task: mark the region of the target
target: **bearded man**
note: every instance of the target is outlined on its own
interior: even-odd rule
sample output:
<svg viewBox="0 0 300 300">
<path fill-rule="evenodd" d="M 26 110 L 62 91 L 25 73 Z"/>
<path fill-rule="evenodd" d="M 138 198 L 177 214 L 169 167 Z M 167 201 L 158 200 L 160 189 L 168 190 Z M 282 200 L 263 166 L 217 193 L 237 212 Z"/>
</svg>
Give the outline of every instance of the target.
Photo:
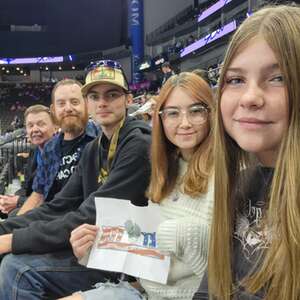
<svg viewBox="0 0 300 300">
<path fill-rule="evenodd" d="M 42 153 L 42 158 L 38 164 L 36 175 L 33 182 L 32 188 L 33 192 L 21 208 L 18 215 L 22 214 L 36 207 L 40 206 L 43 202 L 47 202 L 51 201 L 55 194 L 60 191 L 67 182 L 69 178 L 72 174 L 80 158 L 85 145 L 96 137 L 99 131 L 95 123 L 89 121 L 87 104 L 81 93 L 81 83 L 75 80 L 69 79 L 65 79 L 58 82 L 54 87 L 52 91 L 52 97 L 51 112 L 56 125 L 60 128 L 60 132 L 47 142 Z"/>
</svg>

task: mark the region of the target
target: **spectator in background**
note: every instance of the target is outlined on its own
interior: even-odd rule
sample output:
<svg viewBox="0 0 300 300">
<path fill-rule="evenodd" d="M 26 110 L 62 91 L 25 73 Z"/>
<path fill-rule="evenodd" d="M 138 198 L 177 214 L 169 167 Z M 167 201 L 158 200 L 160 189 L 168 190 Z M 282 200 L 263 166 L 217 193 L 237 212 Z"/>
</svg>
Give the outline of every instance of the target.
<svg viewBox="0 0 300 300">
<path fill-rule="evenodd" d="M 211 85 L 210 82 L 209 76 L 208 75 L 208 71 L 207 71 L 203 69 L 196 69 L 191 72 L 199 76 L 203 79 L 210 85 Z"/>
<path fill-rule="evenodd" d="M 173 75 L 175 75 L 175 73 L 172 69 L 171 64 L 169 62 L 165 62 L 161 65 L 161 69 L 163 73 L 162 85 Z"/>
<path fill-rule="evenodd" d="M 56 124 L 60 127 L 61 132 L 49 141 L 43 150 L 42 158 L 39 163 L 32 187 L 33 192 L 18 212 L 18 216 L 38 206 L 45 201 L 51 201 L 55 194 L 61 190 L 72 174 L 80 158 L 82 152 L 86 144 L 95 138 L 98 133 L 96 126 L 92 123 L 88 123 L 88 118 L 87 103 L 83 98 L 81 92 L 81 83 L 71 79 L 65 79 L 57 83 L 54 87 L 52 93 L 52 100 L 51 111 Z"/>
<path fill-rule="evenodd" d="M 23 196 L 15 195 L 0 195 L 0 211 L 7 214 L 11 212 L 14 209 L 21 206 L 25 202 L 26 198 L 31 195 L 32 189 L 31 188 L 37 165 L 37 164 L 41 159 L 41 154 L 44 146 L 47 141 L 52 138 L 55 132 L 55 126 L 52 119 L 49 108 L 43 105 L 33 105 L 26 110 L 24 115 L 25 121 L 26 132 L 28 137 L 33 145 L 37 146 L 34 151 L 32 151 L 28 159 L 27 166 L 26 170 L 25 185 L 24 191 L 18 191 L 18 193 L 24 194 Z"/>
</svg>

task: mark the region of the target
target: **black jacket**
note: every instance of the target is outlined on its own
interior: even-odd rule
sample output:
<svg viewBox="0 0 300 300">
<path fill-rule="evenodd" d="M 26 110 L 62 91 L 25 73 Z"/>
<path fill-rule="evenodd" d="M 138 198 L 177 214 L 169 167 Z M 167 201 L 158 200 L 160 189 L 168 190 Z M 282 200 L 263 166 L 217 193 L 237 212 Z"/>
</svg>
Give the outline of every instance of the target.
<svg viewBox="0 0 300 300">
<path fill-rule="evenodd" d="M 101 162 L 107 160 L 100 151 L 99 142 L 99 137 L 88 144 L 82 154 L 78 167 L 62 190 L 55 195 L 54 199 L 50 202 L 46 203 L 22 216 L 13 217 L 6 221 L 0 223 L 0 234 L 13 233 L 12 251 L 14 254 L 25 253 L 46 253 L 64 249 L 70 247 L 69 242 L 70 232 L 78 226 L 84 223 L 94 224 L 96 218 L 94 197 L 102 197 L 126 199 L 131 200 L 132 203 L 140 206 L 147 205 L 147 199 L 145 196 L 145 191 L 149 184 L 150 172 L 149 149 L 151 138 L 151 129 L 143 122 L 128 118 L 127 119 L 120 131 L 117 149 L 112 163 L 109 175 L 104 184 L 100 185 L 98 179 Z"/>
</svg>

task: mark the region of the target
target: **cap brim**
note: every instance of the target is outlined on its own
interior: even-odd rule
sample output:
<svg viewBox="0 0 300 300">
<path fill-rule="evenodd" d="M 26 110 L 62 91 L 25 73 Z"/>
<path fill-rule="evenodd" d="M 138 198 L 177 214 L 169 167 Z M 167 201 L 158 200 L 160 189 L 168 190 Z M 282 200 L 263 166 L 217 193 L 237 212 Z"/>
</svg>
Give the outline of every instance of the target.
<svg viewBox="0 0 300 300">
<path fill-rule="evenodd" d="M 102 80 L 97 80 L 89 83 L 82 86 L 81 90 L 83 95 L 86 95 L 89 90 L 94 86 L 95 86 L 99 84 L 103 84 L 108 83 L 122 88 L 123 90 L 128 91 L 128 88 L 120 84 L 116 83 L 116 81 L 114 80 L 104 79 Z"/>
</svg>

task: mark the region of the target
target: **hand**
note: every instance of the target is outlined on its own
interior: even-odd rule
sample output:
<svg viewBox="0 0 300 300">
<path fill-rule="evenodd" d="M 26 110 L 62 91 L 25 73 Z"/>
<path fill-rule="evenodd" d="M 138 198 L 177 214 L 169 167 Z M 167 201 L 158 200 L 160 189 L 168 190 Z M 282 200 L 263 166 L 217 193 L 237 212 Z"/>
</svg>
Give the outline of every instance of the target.
<svg viewBox="0 0 300 300">
<path fill-rule="evenodd" d="M 11 252 L 12 248 L 12 234 L 5 234 L 0 236 L 0 254 L 5 254 Z"/>
<path fill-rule="evenodd" d="M 2 211 L 4 213 L 8 214 L 9 212 L 17 207 L 17 203 L 18 203 L 19 196 L 15 195 L 0 195 L 0 211 Z"/>
<path fill-rule="evenodd" d="M 71 243 L 74 255 L 79 259 L 81 259 L 89 250 L 93 244 L 96 238 L 99 228 L 98 226 L 87 224 L 83 224 L 75 229 L 71 232 L 70 243 Z"/>
</svg>

